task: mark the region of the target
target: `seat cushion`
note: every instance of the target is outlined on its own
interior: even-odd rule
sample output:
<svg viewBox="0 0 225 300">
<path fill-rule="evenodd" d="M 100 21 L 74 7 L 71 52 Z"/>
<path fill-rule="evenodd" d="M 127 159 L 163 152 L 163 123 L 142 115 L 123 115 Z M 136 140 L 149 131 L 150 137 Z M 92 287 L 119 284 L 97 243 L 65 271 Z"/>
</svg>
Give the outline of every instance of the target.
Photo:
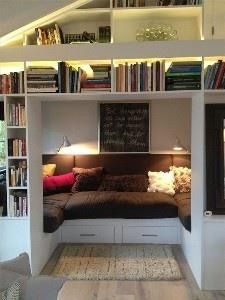
<svg viewBox="0 0 225 300">
<path fill-rule="evenodd" d="M 172 218 L 178 215 L 176 202 L 173 197 L 164 193 L 136 192 L 128 192 L 93 191 L 89 192 L 80 192 L 72 194 L 64 209 L 64 216 L 66 220 L 73 219 L 96 218 L 125 218 L 130 219 L 134 218 L 138 219 L 151 218 Z"/>
<path fill-rule="evenodd" d="M 71 194 L 69 193 L 59 193 L 61 194 L 56 194 L 44 197 L 44 232 L 48 233 L 52 233 L 57 230 L 64 220 L 64 213 L 63 211 L 66 204 L 69 199 Z"/>
<path fill-rule="evenodd" d="M 176 193 L 174 196 L 175 201 L 177 202 L 178 208 L 178 216 L 181 222 L 185 228 L 186 229 L 191 232 L 191 193 L 189 192 L 185 193 Z"/>
</svg>

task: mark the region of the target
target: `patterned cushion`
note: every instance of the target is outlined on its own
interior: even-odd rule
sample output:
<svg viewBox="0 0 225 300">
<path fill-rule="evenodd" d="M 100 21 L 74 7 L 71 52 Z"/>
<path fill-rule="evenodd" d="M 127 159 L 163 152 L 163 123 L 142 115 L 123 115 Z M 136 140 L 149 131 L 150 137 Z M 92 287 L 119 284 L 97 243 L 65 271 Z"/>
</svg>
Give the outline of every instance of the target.
<svg viewBox="0 0 225 300">
<path fill-rule="evenodd" d="M 98 176 L 94 175 L 84 174 L 86 173 L 77 175 L 76 180 L 73 185 L 72 188 L 72 193 L 84 191 L 94 191 L 98 189 L 99 185 L 99 180 Z"/>
<path fill-rule="evenodd" d="M 143 175 L 122 175 L 118 176 L 114 175 L 106 175 L 103 180 L 98 190 L 101 191 L 108 191 L 129 192 L 145 192 L 147 191 L 148 183 L 147 176 Z"/>
<path fill-rule="evenodd" d="M 20 292 L 20 282 L 21 281 L 17 280 L 16 281 L 12 283 L 12 284 L 7 290 L 0 292 L 0 300 L 19 300 Z"/>
<path fill-rule="evenodd" d="M 149 179 L 149 183 L 148 192 L 162 192 L 170 195 L 174 195 L 175 194 L 174 175 L 173 171 L 167 172 L 161 172 L 163 171 L 157 172 L 153 172 L 149 171 L 148 173 Z"/>
<path fill-rule="evenodd" d="M 190 192 L 191 188 L 191 169 L 190 169 L 187 167 L 180 167 L 172 166 L 171 165 L 170 170 L 174 172 L 175 182 L 175 192 Z"/>
</svg>

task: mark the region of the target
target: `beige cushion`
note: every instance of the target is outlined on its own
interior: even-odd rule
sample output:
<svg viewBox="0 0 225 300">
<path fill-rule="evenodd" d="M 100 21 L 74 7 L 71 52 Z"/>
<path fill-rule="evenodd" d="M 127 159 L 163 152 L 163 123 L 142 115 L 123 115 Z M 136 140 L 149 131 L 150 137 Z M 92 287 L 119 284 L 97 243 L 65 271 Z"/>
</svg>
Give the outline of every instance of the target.
<svg viewBox="0 0 225 300">
<path fill-rule="evenodd" d="M 53 176 L 55 172 L 56 168 L 56 164 L 44 164 L 46 165 L 42 165 L 42 175 L 43 177 L 48 176 Z"/>
<path fill-rule="evenodd" d="M 191 188 L 191 169 L 190 169 L 187 167 L 180 167 L 172 166 L 171 165 L 170 170 L 174 172 L 175 184 L 175 191 L 178 192 L 184 193 L 185 192 L 190 192 Z"/>
<path fill-rule="evenodd" d="M 163 171 L 157 172 L 153 172 L 149 171 L 148 173 L 149 179 L 149 183 L 148 192 L 162 192 L 170 195 L 174 195 L 175 193 L 174 176 L 173 171 L 167 172 L 161 172 Z"/>
</svg>

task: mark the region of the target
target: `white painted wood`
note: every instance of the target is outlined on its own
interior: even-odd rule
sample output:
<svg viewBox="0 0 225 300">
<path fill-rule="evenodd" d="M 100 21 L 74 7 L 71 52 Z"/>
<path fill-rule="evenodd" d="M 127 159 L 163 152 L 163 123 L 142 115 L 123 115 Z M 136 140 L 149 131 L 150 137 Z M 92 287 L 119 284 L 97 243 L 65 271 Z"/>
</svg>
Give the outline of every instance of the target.
<svg viewBox="0 0 225 300">
<path fill-rule="evenodd" d="M 114 42 L 118 43 L 127 42 L 131 42 L 136 41 L 136 33 L 138 29 L 143 26 L 147 26 L 149 24 L 170 24 L 177 32 L 178 40 L 201 40 L 201 34 L 199 25 L 202 8 L 197 6 L 195 7 L 179 7 L 181 6 L 174 7 L 170 7 L 160 7 L 128 9 L 116 9 L 113 11 L 114 31 Z"/>
<path fill-rule="evenodd" d="M 217 218 L 213 217 L 204 217 L 204 232 L 203 239 L 204 237 L 203 248 L 204 261 L 203 278 L 203 289 L 210 290 L 224 290 L 225 284 L 225 215 Z"/>
<path fill-rule="evenodd" d="M 58 243 L 60 235 L 60 229 L 52 234 L 47 234 L 43 232 L 43 196 L 41 167 L 42 163 L 42 159 L 41 155 L 42 151 L 42 125 L 41 104 L 40 102 L 30 101 L 29 96 L 26 103 L 27 104 L 28 140 L 28 154 L 30 186 L 28 191 L 30 200 L 30 229 L 31 235 L 30 239 L 31 247 L 31 262 L 32 270 L 33 274 L 38 274 L 41 270 L 54 250 Z"/>
<path fill-rule="evenodd" d="M 31 61 L 38 61 L 79 60 L 95 60 L 99 61 L 107 59 L 135 59 L 142 58 L 140 59 L 176 57 L 197 57 L 222 56 L 225 52 L 225 45 L 223 40 L 216 40 L 212 41 L 208 40 L 197 41 L 194 40 L 190 41 L 163 41 L 139 43 L 135 42 L 123 43 L 103 43 L 67 45 L 66 44 L 60 45 L 29 46 L 19 47 L 0 47 L 0 62 Z"/>
<path fill-rule="evenodd" d="M 95 225 L 91 226 L 85 225 L 81 225 L 83 226 L 63 226 L 62 229 L 62 242 L 77 243 L 114 243 L 115 237 L 115 231 L 114 226 L 108 225 L 100 226 L 102 225 Z"/>
<path fill-rule="evenodd" d="M 178 228 L 169 226 L 167 227 L 161 226 L 163 227 L 149 226 L 123 226 L 123 243 L 142 243 L 169 244 L 176 244 L 179 242 L 178 239 Z"/>
<path fill-rule="evenodd" d="M 78 242 L 114 243 L 164 243 L 175 244 L 180 243 L 180 221 L 176 218 L 172 219 L 103 219 L 95 219 L 73 220 L 66 220 L 61 227 L 62 233 L 62 242 Z M 155 236 L 147 236 L 147 234 L 151 234 Z M 145 237 L 141 235 L 145 233 Z"/>
<path fill-rule="evenodd" d="M 202 93 L 197 96 L 193 97 L 192 102 L 192 137 L 191 142 L 192 146 L 191 150 L 192 154 L 191 158 L 192 172 L 191 200 L 191 205 L 192 229 L 191 234 L 182 227 L 181 234 L 182 248 L 185 256 L 189 264 L 197 282 L 200 287 L 202 287 L 202 260 L 204 259 L 202 255 L 202 233 L 203 205 L 205 197 L 205 166 L 204 155 L 205 151 L 204 142 L 204 98 Z"/>
<path fill-rule="evenodd" d="M 31 251 L 30 246 L 30 236 L 29 223 L 29 219 L 19 218 L 1 218 L 0 221 L 0 261 L 11 259 L 23 252 L 27 252 L 30 256 Z"/>
</svg>

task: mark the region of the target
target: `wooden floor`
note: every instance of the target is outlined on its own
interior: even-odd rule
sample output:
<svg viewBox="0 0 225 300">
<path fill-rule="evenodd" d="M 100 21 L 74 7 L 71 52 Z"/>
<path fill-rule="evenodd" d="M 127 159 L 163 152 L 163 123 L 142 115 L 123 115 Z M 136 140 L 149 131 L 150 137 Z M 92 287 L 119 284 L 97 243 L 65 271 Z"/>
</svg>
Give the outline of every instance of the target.
<svg viewBox="0 0 225 300">
<path fill-rule="evenodd" d="M 221 300 L 225 300 L 225 291 L 217 292 L 208 292 L 199 290 L 194 278 L 179 246 L 174 246 L 173 249 L 185 279 L 176 281 L 68 281 L 62 291 L 58 300 Z M 57 247 L 57 248 L 41 273 L 45 275 L 50 275 L 63 248 L 63 243 Z"/>
</svg>

